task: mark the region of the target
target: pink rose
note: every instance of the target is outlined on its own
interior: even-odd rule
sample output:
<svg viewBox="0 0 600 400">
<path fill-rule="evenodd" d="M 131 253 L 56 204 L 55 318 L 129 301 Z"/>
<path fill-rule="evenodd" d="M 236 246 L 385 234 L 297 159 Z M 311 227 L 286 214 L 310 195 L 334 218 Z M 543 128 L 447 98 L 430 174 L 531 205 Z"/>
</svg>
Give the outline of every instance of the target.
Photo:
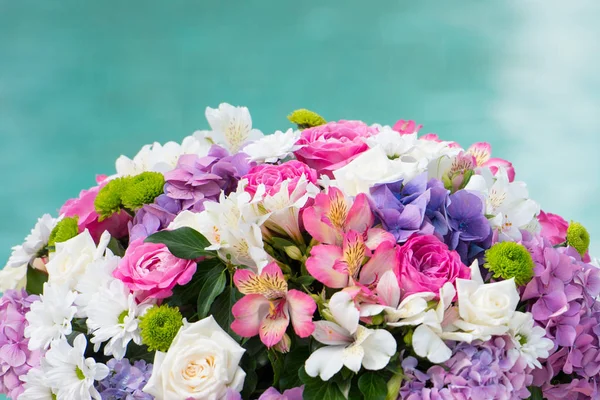
<svg viewBox="0 0 600 400">
<path fill-rule="evenodd" d="M 262 184 L 266 187 L 266 194 L 273 195 L 279 192 L 282 182 L 288 180 L 288 190 L 290 195 L 296 187 L 301 177 L 305 176 L 308 181 L 314 184 L 317 182 L 317 172 L 303 163 L 298 161 L 292 160 L 279 165 L 263 164 L 254 167 L 243 177 L 248 180 L 248 184 L 245 189 L 249 193 L 254 195 L 259 185 Z"/>
<path fill-rule="evenodd" d="M 566 241 L 567 230 L 568 226 L 568 222 L 558 215 L 541 211 L 538 217 L 538 220 L 541 226 L 541 235 L 549 240 L 553 245 L 557 245 L 562 243 Z"/>
<path fill-rule="evenodd" d="M 403 290 L 404 297 L 414 293 L 423 292 L 432 292 L 438 295 L 441 287 L 447 282 L 454 283 L 457 278 L 470 279 L 470 269 L 462 263 L 459 254 L 455 251 L 450 251 L 446 245 L 433 235 L 426 235 L 422 236 L 414 236 L 398 249 L 399 265 L 398 278 L 400 286 Z"/>
<path fill-rule="evenodd" d="M 342 121 L 336 122 L 329 122 L 327 124 L 304 130 L 296 144 L 304 146 L 294 153 L 297 158 L 312 168 L 316 169 L 319 174 L 324 174 L 333 178 L 332 172 L 347 164 L 351 161 L 359 154 L 365 151 L 369 148 L 364 139 L 377 133 L 377 129 L 368 126 L 360 121 Z"/>
<path fill-rule="evenodd" d="M 190 281 L 196 270 L 196 262 L 192 260 L 186 260 L 173 256 L 164 244 L 144 243 L 142 238 L 130 243 L 123 258 L 113 273 L 114 277 L 124 282 L 131 291 L 141 291 L 139 299 L 152 298 L 162 299 L 172 295 L 172 290 L 175 285 L 185 285 Z"/>
<path fill-rule="evenodd" d="M 113 237 L 119 238 L 127 236 L 128 232 L 128 223 L 131 219 L 130 215 L 122 211 L 100 222 L 98 221 L 99 215 L 95 212 L 94 202 L 99 190 L 108 183 L 103 175 L 98 177 L 100 185 L 87 190 L 82 190 L 78 198 L 74 198 L 67 201 L 61 208 L 59 214 L 68 217 L 72 217 L 77 216 L 79 231 L 82 232 L 86 229 L 88 229 L 93 239 L 97 242 L 104 231 L 108 231 Z"/>
</svg>

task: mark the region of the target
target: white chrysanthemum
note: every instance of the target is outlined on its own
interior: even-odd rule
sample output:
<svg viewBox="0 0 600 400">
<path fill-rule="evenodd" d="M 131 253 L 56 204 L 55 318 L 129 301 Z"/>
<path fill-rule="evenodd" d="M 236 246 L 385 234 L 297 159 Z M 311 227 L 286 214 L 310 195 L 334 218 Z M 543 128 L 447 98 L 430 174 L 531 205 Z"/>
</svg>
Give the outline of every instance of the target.
<svg viewBox="0 0 600 400">
<path fill-rule="evenodd" d="M 75 303 L 78 308 L 78 317 L 85 317 L 85 307 L 91 302 L 92 298 L 97 292 L 103 288 L 107 288 L 111 282 L 115 279 L 112 274 L 119 264 L 121 257 L 115 256 L 108 249 L 105 257 L 89 263 L 75 285 L 75 289 L 78 293 Z"/>
<path fill-rule="evenodd" d="M 8 290 L 20 289 L 26 287 L 27 277 L 26 278 L 27 270 L 27 263 L 17 267 L 6 267 L 0 270 L 0 292 L 5 292 Z"/>
<path fill-rule="evenodd" d="M 248 141 L 262 138 L 264 136 L 261 131 L 252 128 L 252 120 L 249 112 L 246 107 L 235 107 L 226 103 L 221 103 L 217 109 L 207 107 L 205 114 L 212 131 L 210 133 L 205 131 L 199 132 L 193 136 L 198 139 L 204 137 L 209 139 L 218 144 L 222 144 L 233 154 L 237 153 L 244 144 Z"/>
<path fill-rule="evenodd" d="M 24 383 L 24 391 L 18 398 L 18 400 L 55 400 L 56 398 L 43 370 L 43 367 L 30 369 L 26 375 L 19 377 Z M 43 365 L 46 365 L 45 360 L 42 360 Z"/>
<path fill-rule="evenodd" d="M 90 343 L 94 343 L 94 351 L 98 352 L 101 344 L 106 342 L 104 349 L 104 355 L 110 355 L 119 360 L 123 358 L 130 340 L 139 345 L 141 341 L 140 331 L 138 327 L 139 318 L 154 303 L 145 303 L 138 305 L 135 300 L 135 296 L 120 280 L 114 279 L 108 286 L 100 289 L 91 299 L 85 311 L 88 318 L 87 325 L 93 336 Z"/>
<path fill-rule="evenodd" d="M 274 163 L 281 159 L 283 159 L 301 147 L 300 145 L 295 145 L 301 133 L 292 129 L 288 129 L 285 133 L 281 131 L 277 131 L 271 135 L 267 135 L 259 139 L 244 147 L 242 151 L 250 156 L 250 160 L 261 163 Z"/>
<path fill-rule="evenodd" d="M 53 340 L 61 339 L 72 333 L 72 329 L 71 322 L 77 310 L 73 303 L 77 294 L 72 291 L 65 285 L 57 285 L 45 283 L 43 288 L 43 292 L 40 296 L 40 300 L 32 303 L 30 310 L 25 316 L 28 322 L 28 326 L 24 330 L 25 337 L 29 338 L 29 342 L 28 346 L 30 350 L 42 349 L 46 349 Z"/>
<path fill-rule="evenodd" d="M 85 231 L 74 237 L 64 242 L 56 244 L 56 251 L 51 255 L 50 260 L 46 265 L 48 273 L 48 282 L 65 285 L 72 289 L 76 286 L 79 278 L 84 272 L 89 264 L 104 257 L 110 238 L 110 234 L 106 231 L 103 233 L 97 247 L 87 228 Z"/>
<path fill-rule="evenodd" d="M 20 267 L 27 264 L 34 259 L 41 250 L 47 245 L 50 234 L 56 225 L 59 219 L 51 217 L 49 214 L 44 214 L 37 222 L 29 235 L 25 239 L 23 245 L 14 246 L 12 249 L 12 253 L 7 263 L 6 267 Z"/>
<path fill-rule="evenodd" d="M 545 337 L 546 332 L 545 329 L 539 326 L 534 326 L 534 321 L 531 313 L 515 312 L 509 323 L 509 333 L 516 348 L 525 360 L 530 368 L 542 368 L 541 363 L 537 360 L 541 358 L 545 359 L 549 356 L 549 352 L 553 347 L 553 341 Z"/>
<path fill-rule="evenodd" d="M 47 379 L 53 389 L 56 389 L 56 394 L 57 400 L 85 400 L 94 399 L 101 400 L 101 396 L 94 386 L 94 382 L 104 379 L 108 375 L 109 371 L 108 367 L 104 364 L 98 363 L 92 358 L 83 358 L 87 344 L 85 335 L 81 334 L 75 338 L 72 346 L 64 339 L 53 341 L 50 350 L 46 353 L 45 358 L 48 365 L 44 370 Z"/>
<path fill-rule="evenodd" d="M 150 145 L 146 145 L 131 159 L 123 155 L 118 158 L 116 162 L 117 176 L 136 175 L 147 171 L 151 171 L 165 173 L 174 169 L 176 166 L 180 156 L 184 154 L 195 154 L 202 157 L 208 154 L 211 144 L 208 140 L 192 136 L 185 137 L 181 144 L 174 142 L 168 142 L 163 145 L 157 142 Z"/>
</svg>

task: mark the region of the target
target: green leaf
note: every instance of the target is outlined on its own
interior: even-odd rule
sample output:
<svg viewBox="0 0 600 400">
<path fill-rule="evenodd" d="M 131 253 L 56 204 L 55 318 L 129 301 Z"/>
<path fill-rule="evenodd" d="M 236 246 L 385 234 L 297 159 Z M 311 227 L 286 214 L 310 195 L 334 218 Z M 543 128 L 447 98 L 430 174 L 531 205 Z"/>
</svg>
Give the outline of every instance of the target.
<svg viewBox="0 0 600 400">
<path fill-rule="evenodd" d="M 268 355 L 273 371 L 273 381 L 272 385 L 277 387 L 284 365 L 284 359 L 283 354 L 277 352 L 272 349 L 268 351 Z"/>
<path fill-rule="evenodd" d="M 214 256 L 216 252 L 204 250 L 206 247 L 210 246 L 210 242 L 200 233 L 193 229 L 188 227 L 184 227 L 169 231 L 165 230 L 153 234 L 144 240 L 148 243 L 160 243 L 165 244 L 173 255 L 179 258 L 190 260 L 195 260 L 201 257 L 208 256 Z"/>
<path fill-rule="evenodd" d="M 246 376 L 244 381 L 244 385 L 241 393 L 243 398 L 251 398 L 251 396 L 256 389 L 258 382 L 258 376 L 255 370 L 246 371 Z"/>
<path fill-rule="evenodd" d="M 283 370 L 279 382 L 279 387 L 281 391 L 292 388 L 303 385 L 298 375 L 298 371 L 304 368 L 304 363 L 310 354 L 309 347 L 302 347 L 297 347 L 285 355 Z"/>
<path fill-rule="evenodd" d="M 528 388 L 530 390 L 531 394 L 531 395 L 529 398 L 529 400 L 542 400 L 544 399 L 542 390 L 538 387 L 534 387 L 532 386 Z"/>
<path fill-rule="evenodd" d="M 373 372 L 367 372 L 360 377 L 358 381 L 358 386 L 360 391 L 363 395 L 365 399 L 376 400 L 385 400 L 387 393 L 387 382 L 380 376 Z"/>
<path fill-rule="evenodd" d="M 107 246 L 108 249 L 112 251 L 112 253 L 116 256 L 122 257 L 125 253 L 125 249 L 121 243 L 116 239 L 113 237 L 111 237 L 109 242 Z"/>
<path fill-rule="evenodd" d="M 31 266 L 28 266 L 26 276 L 27 281 L 26 286 L 26 290 L 28 294 L 33 294 L 38 295 L 43 293 L 43 285 L 48 279 L 48 275 L 40 270 L 32 268 Z"/>
<path fill-rule="evenodd" d="M 301 368 L 298 374 L 301 380 L 304 384 L 303 399 L 306 400 L 347 400 L 339 388 L 337 384 L 331 380 L 323 382 L 320 378 L 313 378 L 307 375 L 305 369 Z"/>
<path fill-rule="evenodd" d="M 307 275 L 302 275 L 304 276 L 299 276 L 292 279 L 293 282 L 301 286 L 310 286 L 315 280 L 315 278 L 311 276 Z"/>
<path fill-rule="evenodd" d="M 234 287 L 228 286 L 215 300 L 211 308 L 211 313 L 217 322 L 235 340 L 239 342 L 242 339 L 236 333 L 231 330 L 231 324 L 234 320 L 234 318 L 231 311 L 233 306 L 242 296 L 240 292 Z"/>
<path fill-rule="evenodd" d="M 226 270 L 221 265 L 217 265 L 207 272 L 204 277 L 202 286 L 198 295 L 197 302 L 197 310 L 198 318 L 202 319 L 208 316 L 212 305 L 216 297 L 222 293 L 225 288 L 227 281 Z"/>
<path fill-rule="evenodd" d="M 272 237 L 271 239 L 273 247 L 281 250 L 289 246 L 295 246 L 297 245 L 293 242 L 286 239 L 281 238 L 277 237 Z"/>
<path fill-rule="evenodd" d="M 225 270 L 225 267 L 221 260 L 217 258 L 203 260 L 203 261 L 198 264 L 196 272 L 188 284 L 184 285 L 176 285 L 173 290 L 173 295 L 167 300 L 167 304 L 171 306 L 176 306 L 180 308 L 180 311 L 185 308 L 189 308 L 192 304 L 196 305 L 199 292 L 203 285 L 206 274 L 218 265 Z"/>
</svg>

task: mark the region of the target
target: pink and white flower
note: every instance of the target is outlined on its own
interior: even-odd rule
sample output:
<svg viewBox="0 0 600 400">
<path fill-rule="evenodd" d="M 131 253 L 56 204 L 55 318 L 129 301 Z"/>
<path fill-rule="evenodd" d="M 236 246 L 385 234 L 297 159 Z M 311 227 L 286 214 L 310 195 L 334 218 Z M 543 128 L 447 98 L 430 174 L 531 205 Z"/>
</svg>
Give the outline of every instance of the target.
<svg viewBox="0 0 600 400">
<path fill-rule="evenodd" d="M 249 270 L 238 269 L 234 275 L 234 282 L 239 291 L 246 295 L 233 306 L 232 312 L 235 319 L 230 328 L 242 337 L 251 337 L 258 334 L 262 342 L 268 347 L 272 347 L 281 341 L 290 322 L 291 322 L 296 334 L 302 338 L 310 336 L 314 330 L 312 318 L 316 308 L 316 303 L 309 295 L 294 289 L 288 290 L 288 285 L 279 266 L 274 262 L 265 267 L 259 275 Z"/>
<path fill-rule="evenodd" d="M 500 167 L 504 168 L 506 170 L 509 181 L 510 182 L 514 181 L 515 175 L 514 167 L 509 161 L 499 158 L 491 158 L 491 144 L 484 142 L 479 142 L 470 146 L 466 153 L 473 156 L 475 160 L 476 166 L 481 168 L 488 167 L 492 172 L 495 175 Z"/>
</svg>

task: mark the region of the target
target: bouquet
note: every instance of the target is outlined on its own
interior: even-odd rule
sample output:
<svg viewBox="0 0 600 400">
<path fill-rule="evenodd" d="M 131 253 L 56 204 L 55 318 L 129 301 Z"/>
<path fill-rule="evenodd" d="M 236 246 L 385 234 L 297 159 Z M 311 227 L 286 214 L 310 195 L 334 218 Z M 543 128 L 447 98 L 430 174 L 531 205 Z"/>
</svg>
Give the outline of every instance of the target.
<svg viewBox="0 0 600 400">
<path fill-rule="evenodd" d="M 366 399 L 600 399 L 600 268 L 588 253 L 590 237 L 583 225 L 543 211 L 529 196 L 525 183 L 516 180 L 512 163 L 492 156 L 489 143 L 477 143 L 465 149 L 432 133 L 419 136 L 420 125 L 402 119 L 391 127 L 352 121 L 327 122 L 313 111 L 297 110 L 288 117 L 297 128 L 266 135 L 254 128 L 247 108 L 222 104 L 216 109 L 206 108 L 210 131 L 199 131 L 179 142 L 145 145 L 134 158 L 118 157 L 114 175 L 97 177 L 97 184 L 64 204 L 55 216 L 43 215 L 21 245 L 15 246 L 6 267 L 1 271 L 0 328 L 0 391 L 17 400 L 155 399 L 162 400 L 210 399 L 311 400 Z"/>
</svg>

